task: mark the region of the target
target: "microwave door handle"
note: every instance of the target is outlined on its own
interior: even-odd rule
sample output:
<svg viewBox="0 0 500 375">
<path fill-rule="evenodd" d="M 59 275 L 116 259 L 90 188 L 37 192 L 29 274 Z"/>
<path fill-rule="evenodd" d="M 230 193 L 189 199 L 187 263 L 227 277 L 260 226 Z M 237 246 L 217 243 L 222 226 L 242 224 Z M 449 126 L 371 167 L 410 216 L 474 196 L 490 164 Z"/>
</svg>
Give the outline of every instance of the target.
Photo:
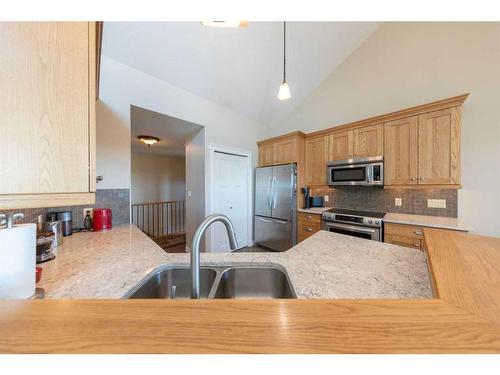
<svg viewBox="0 0 500 375">
<path fill-rule="evenodd" d="M 334 223 L 327 223 L 325 224 L 329 227 L 348 230 L 355 232 L 368 234 L 372 234 L 375 233 L 375 229 L 363 228 L 357 227 L 349 225 Z"/>
<path fill-rule="evenodd" d="M 373 176 L 372 177 L 373 167 L 370 165 L 366 166 L 365 165 L 366 175 L 366 181 L 369 185 L 372 182 Z"/>
</svg>

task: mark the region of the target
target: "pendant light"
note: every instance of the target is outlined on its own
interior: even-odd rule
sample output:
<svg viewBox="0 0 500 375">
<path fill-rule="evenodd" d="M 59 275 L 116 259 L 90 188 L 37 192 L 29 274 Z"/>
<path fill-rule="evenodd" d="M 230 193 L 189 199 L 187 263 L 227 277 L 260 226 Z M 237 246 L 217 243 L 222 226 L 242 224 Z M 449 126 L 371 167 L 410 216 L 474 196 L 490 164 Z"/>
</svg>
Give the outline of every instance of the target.
<svg viewBox="0 0 500 375">
<path fill-rule="evenodd" d="M 286 100 L 291 98 L 291 95 L 290 90 L 288 84 L 286 80 L 286 22 L 283 22 L 283 55 L 283 79 L 282 83 L 279 88 L 278 97 L 279 100 Z"/>
</svg>

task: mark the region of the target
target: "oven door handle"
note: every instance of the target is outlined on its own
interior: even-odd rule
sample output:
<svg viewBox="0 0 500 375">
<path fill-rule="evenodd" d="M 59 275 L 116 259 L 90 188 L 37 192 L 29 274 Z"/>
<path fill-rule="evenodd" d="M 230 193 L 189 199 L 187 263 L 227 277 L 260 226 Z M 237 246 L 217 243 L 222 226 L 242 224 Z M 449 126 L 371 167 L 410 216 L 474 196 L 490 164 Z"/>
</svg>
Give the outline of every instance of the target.
<svg viewBox="0 0 500 375">
<path fill-rule="evenodd" d="M 362 228 L 360 227 L 348 225 L 336 223 L 327 223 L 329 222 L 325 223 L 327 227 L 349 230 L 353 232 L 369 234 L 373 234 L 377 231 L 374 229 L 366 228 Z"/>
</svg>

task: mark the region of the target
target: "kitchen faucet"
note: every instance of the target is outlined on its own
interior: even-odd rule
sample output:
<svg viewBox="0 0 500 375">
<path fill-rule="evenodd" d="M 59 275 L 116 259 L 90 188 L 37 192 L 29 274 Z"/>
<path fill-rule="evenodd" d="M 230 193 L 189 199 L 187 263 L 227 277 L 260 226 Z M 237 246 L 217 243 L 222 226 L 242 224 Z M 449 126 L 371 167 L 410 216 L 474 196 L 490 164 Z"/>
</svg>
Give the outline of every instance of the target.
<svg viewBox="0 0 500 375">
<path fill-rule="evenodd" d="M 229 218 L 222 214 L 212 214 L 204 219 L 197 229 L 193 237 L 191 251 L 191 262 L 192 284 L 191 298 L 196 299 L 200 299 L 200 245 L 201 239 L 208 228 L 211 224 L 218 221 L 224 224 L 229 238 L 229 242 L 231 250 L 237 249 L 237 241 L 233 225 Z"/>
</svg>

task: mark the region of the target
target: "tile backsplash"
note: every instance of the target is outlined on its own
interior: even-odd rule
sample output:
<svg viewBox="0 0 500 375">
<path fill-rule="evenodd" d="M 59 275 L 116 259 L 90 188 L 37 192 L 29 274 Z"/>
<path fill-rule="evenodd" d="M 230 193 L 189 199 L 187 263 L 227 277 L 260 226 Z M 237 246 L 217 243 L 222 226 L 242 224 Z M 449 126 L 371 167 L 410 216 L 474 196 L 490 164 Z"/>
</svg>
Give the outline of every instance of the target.
<svg viewBox="0 0 500 375">
<path fill-rule="evenodd" d="M 319 189 L 312 188 L 312 195 L 329 196 L 329 202 L 325 202 L 325 206 L 341 208 L 386 212 L 449 217 L 457 217 L 457 189 L 386 189 L 370 187 L 354 186 L 347 187 Z M 427 199 L 442 199 L 446 200 L 446 208 L 431 208 L 427 207 Z M 395 198 L 402 198 L 402 206 L 395 206 Z"/>
<path fill-rule="evenodd" d="M 96 202 L 94 205 L 72 206 L 67 207 L 45 208 L 41 208 L 1 211 L 6 213 L 13 212 L 22 212 L 26 216 L 19 222 L 28 223 L 37 221 L 37 217 L 41 214 L 45 216 L 48 212 L 55 211 L 73 211 L 73 228 L 82 228 L 84 220 L 82 210 L 87 207 L 111 208 L 113 216 L 113 225 L 125 224 L 130 222 L 130 189 L 98 189 L 96 192 Z"/>
</svg>

